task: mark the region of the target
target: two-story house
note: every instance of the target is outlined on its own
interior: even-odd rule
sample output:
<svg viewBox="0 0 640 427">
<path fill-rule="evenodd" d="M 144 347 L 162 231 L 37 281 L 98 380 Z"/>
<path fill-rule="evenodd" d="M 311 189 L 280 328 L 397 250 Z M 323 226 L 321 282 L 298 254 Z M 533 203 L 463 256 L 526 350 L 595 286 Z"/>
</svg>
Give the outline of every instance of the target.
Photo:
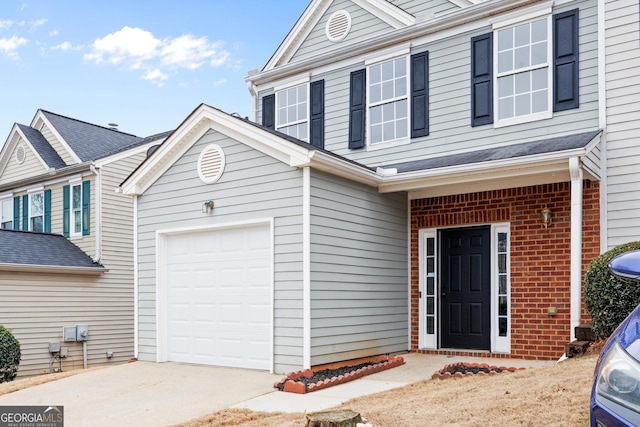
<svg viewBox="0 0 640 427">
<path fill-rule="evenodd" d="M 133 255 L 133 207 L 131 199 L 115 192 L 120 182 L 144 159 L 149 148 L 160 143 L 166 134 L 143 138 L 38 109 L 30 125 L 14 124 L 0 154 L 0 203 L 1 207 L 0 246 L 0 323 L 12 331 L 21 344 L 22 357 L 18 375 L 30 375 L 62 369 L 66 370 L 111 363 L 122 363 L 133 357 L 134 330 Z M 64 328 L 72 329 L 77 325 L 89 327 L 86 342 L 76 341 L 77 337 L 64 335 Z"/>
<path fill-rule="evenodd" d="M 205 105 L 199 106 L 122 185 L 122 192 L 133 196 L 137 219 L 136 256 L 137 332 L 136 355 L 142 360 L 175 361 L 266 369 L 280 373 L 342 360 L 403 351 L 540 359 L 559 359 L 578 325 L 587 319 L 582 298 L 582 276 L 587 263 L 600 252 L 601 111 L 598 0 L 312 0 L 264 68 L 246 76 L 255 109 L 250 121 Z"/>
</svg>

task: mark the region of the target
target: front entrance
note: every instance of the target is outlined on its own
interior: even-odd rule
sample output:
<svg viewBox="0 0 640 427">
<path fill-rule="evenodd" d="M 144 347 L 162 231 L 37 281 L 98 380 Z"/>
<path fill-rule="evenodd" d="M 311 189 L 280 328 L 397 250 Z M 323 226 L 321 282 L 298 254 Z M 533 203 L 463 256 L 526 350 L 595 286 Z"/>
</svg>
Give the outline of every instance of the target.
<svg viewBox="0 0 640 427">
<path fill-rule="evenodd" d="M 440 247 L 441 343 L 441 348 L 487 350 L 491 350 L 491 227 L 442 230 L 440 234 Z"/>
</svg>

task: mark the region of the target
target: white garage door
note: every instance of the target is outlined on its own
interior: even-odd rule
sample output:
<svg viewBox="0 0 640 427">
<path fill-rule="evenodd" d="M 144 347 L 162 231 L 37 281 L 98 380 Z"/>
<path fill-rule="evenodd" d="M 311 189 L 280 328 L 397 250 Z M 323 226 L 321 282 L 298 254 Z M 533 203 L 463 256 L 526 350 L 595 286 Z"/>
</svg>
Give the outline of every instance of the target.
<svg viewBox="0 0 640 427">
<path fill-rule="evenodd" d="M 167 298 L 167 355 L 169 361 L 270 370 L 271 336 L 271 255 L 269 226 L 260 226 L 219 230 L 167 236 L 166 244 Z"/>
</svg>

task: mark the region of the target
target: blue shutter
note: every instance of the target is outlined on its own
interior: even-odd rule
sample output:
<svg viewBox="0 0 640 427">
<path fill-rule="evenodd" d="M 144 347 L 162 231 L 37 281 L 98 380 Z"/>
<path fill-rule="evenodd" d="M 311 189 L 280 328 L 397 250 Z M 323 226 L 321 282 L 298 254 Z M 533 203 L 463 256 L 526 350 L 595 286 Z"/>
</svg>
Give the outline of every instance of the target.
<svg viewBox="0 0 640 427">
<path fill-rule="evenodd" d="M 66 184 L 63 188 L 63 234 L 66 238 L 70 236 L 70 186 Z"/>
<path fill-rule="evenodd" d="M 22 214 L 23 220 L 22 229 L 26 231 L 30 230 L 29 229 L 29 197 L 28 195 L 24 195 L 22 196 L 23 204 L 23 210 Z"/>
<path fill-rule="evenodd" d="M 311 83 L 310 88 L 310 143 L 319 148 L 324 148 L 324 79 Z"/>
<path fill-rule="evenodd" d="M 275 94 L 271 94 L 262 98 L 262 125 L 269 129 L 275 130 Z"/>
<path fill-rule="evenodd" d="M 14 199 L 14 203 L 13 208 L 14 212 L 13 217 L 13 229 L 15 230 L 19 230 L 20 228 L 20 196 L 15 196 Z"/>
<path fill-rule="evenodd" d="M 44 221 L 43 230 L 46 234 L 51 232 L 51 191 L 52 190 L 48 189 L 44 191 Z"/>
<path fill-rule="evenodd" d="M 350 92 L 349 142 L 348 148 L 352 149 L 356 149 L 364 147 L 365 143 L 365 126 L 366 104 L 366 69 L 351 72 L 350 79 Z"/>
<path fill-rule="evenodd" d="M 471 38 L 471 126 L 478 126 L 493 123 L 493 63 L 492 52 L 493 48 L 492 33 L 482 35 Z"/>
<path fill-rule="evenodd" d="M 411 55 L 411 138 L 423 137 L 429 135 L 429 87 L 428 64 L 428 52 Z"/>
<path fill-rule="evenodd" d="M 553 18 L 553 66 L 554 82 L 553 95 L 554 111 L 560 111 L 577 108 L 579 107 L 579 88 L 578 84 L 579 72 L 578 21 L 578 8 L 570 11 L 554 15 Z"/>
<path fill-rule="evenodd" d="M 83 181 L 82 184 L 82 235 L 90 235 L 90 181 Z"/>
</svg>

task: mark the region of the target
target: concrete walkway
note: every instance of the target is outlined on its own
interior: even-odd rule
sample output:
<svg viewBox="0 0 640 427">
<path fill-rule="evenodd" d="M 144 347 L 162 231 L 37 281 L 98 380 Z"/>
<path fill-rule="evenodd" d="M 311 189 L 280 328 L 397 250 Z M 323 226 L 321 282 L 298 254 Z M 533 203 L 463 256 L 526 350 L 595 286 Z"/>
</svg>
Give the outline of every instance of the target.
<svg viewBox="0 0 640 427">
<path fill-rule="evenodd" d="M 5 395 L 0 396 L 0 406 L 21 405 L 64 406 L 64 427 L 139 426 L 159 427 L 180 423 L 227 408 L 246 408 L 257 411 L 278 412 L 315 412 L 336 406 L 353 398 L 388 390 L 430 378 L 433 373 L 448 364 L 459 362 L 478 362 L 510 367 L 533 367 L 553 363 L 507 359 L 486 359 L 410 354 L 404 354 L 404 365 L 364 377 L 354 381 L 303 395 L 280 392 L 272 386 L 285 376 L 258 371 L 172 363 L 137 362 L 90 371 Z"/>
</svg>

